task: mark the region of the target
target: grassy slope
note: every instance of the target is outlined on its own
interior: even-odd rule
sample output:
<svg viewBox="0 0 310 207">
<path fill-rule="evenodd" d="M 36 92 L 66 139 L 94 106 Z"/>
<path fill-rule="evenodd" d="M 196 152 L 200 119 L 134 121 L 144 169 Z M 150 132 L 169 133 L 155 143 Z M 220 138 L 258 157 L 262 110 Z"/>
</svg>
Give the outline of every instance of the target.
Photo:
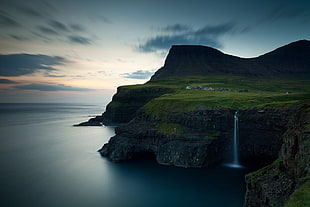
<svg viewBox="0 0 310 207">
<path fill-rule="evenodd" d="M 158 98 L 154 99 L 144 106 L 144 109 L 154 115 L 159 115 L 164 111 L 180 112 L 204 109 L 229 108 L 234 109 L 243 109 L 266 106 L 273 107 L 284 107 L 301 100 L 310 100 L 310 80 L 273 80 L 235 76 L 223 75 L 212 75 L 214 76 L 202 77 L 192 77 L 180 78 L 150 82 L 143 85 L 127 86 L 129 88 L 133 89 L 143 87 L 165 87 L 173 89 L 173 92 L 163 95 Z M 230 91 L 206 91 L 195 89 L 188 90 L 184 88 L 187 86 L 198 86 L 211 87 L 214 89 L 225 88 L 232 90 Z M 237 92 L 242 89 L 246 89 L 250 92 Z M 288 94 L 285 92 L 291 92 Z"/>
<path fill-rule="evenodd" d="M 239 109 L 247 109 L 255 107 L 285 107 L 302 100 L 310 99 L 310 80 L 275 80 L 226 75 L 214 75 L 205 77 L 185 77 L 155 81 L 151 81 L 145 84 L 137 85 L 123 86 L 126 90 L 137 90 L 143 88 L 170 88 L 170 92 L 153 99 L 143 106 L 143 110 L 154 118 L 161 121 L 157 125 L 158 130 L 164 133 L 177 135 L 184 134 L 187 130 L 182 126 L 175 126 L 175 124 L 171 124 L 166 112 L 175 113 L 180 113 L 197 110 L 203 110 L 224 108 Z M 219 88 L 226 88 L 231 91 L 207 91 L 195 89 L 188 90 L 185 86 L 200 86 L 207 87 L 211 87 L 215 90 Z M 246 89 L 250 92 L 237 92 L 242 89 Z M 291 92 L 288 94 L 285 92 Z"/>
</svg>

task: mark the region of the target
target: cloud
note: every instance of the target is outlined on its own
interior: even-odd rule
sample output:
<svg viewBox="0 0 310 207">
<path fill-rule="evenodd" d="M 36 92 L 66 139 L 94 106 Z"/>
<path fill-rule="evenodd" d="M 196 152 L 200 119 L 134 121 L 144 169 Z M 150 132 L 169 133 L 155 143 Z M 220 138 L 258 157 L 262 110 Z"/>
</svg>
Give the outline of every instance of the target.
<svg viewBox="0 0 310 207">
<path fill-rule="evenodd" d="M 17 83 L 17 82 L 9 80 L 10 79 L 0 79 L 0 84 L 12 84 Z"/>
<path fill-rule="evenodd" d="M 29 84 L 27 85 L 22 85 L 14 86 L 13 88 L 17 89 L 28 90 L 48 91 L 92 91 L 95 89 L 81 88 L 75 87 L 63 85 L 64 84 Z"/>
<path fill-rule="evenodd" d="M 76 24 L 71 24 L 70 27 L 72 29 L 75 31 L 85 31 L 85 29 L 82 25 Z"/>
<path fill-rule="evenodd" d="M 76 43 L 80 44 L 87 45 L 91 44 L 91 40 L 87 38 L 81 36 L 71 35 L 73 36 L 68 36 L 69 41 L 72 43 Z"/>
<path fill-rule="evenodd" d="M 28 7 L 17 6 L 16 8 L 28 16 L 37 18 L 41 18 L 45 16 L 43 15 L 38 11 Z"/>
<path fill-rule="evenodd" d="M 217 38 L 219 36 L 233 31 L 235 27 L 235 24 L 231 22 L 227 23 L 219 25 L 208 25 L 198 30 L 193 32 L 194 35 L 198 37 L 202 37 L 205 36 Z"/>
<path fill-rule="evenodd" d="M 39 55 L 27 54 L 11 54 L 9 55 L 0 55 L 0 76 L 18 76 L 30 74 L 38 71 L 39 70 L 54 70 L 56 69 L 52 66 L 58 65 L 62 65 L 67 62 L 69 61 L 65 59 L 65 58 L 57 56 L 50 56 L 38 54 Z"/>
<path fill-rule="evenodd" d="M 7 27 L 20 27 L 21 25 L 11 17 L 7 14 L 4 12 L 0 11 L 0 26 Z"/>
<path fill-rule="evenodd" d="M 162 31 L 171 32 L 180 32 L 189 31 L 191 28 L 189 26 L 180 24 L 174 24 L 172 25 L 168 25 L 165 27 L 161 28 Z"/>
<path fill-rule="evenodd" d="M 167 33 L 150 38 L 145 42 L 138 46 L 138 50 L 145 52 L 156 52 L 165 50 L 169 49 L 173 45 L 183 44 L 206 45 L 217 48 L 222 48 L 222 44 L 220 42 L 218 38 L 226 34 L 238 32 L 239 34 L 245 30 L 239 30 L 234 23 L 228 21 L 228 23 L 216 25 L 207 25 L 201 28 L 195 30 L 185 25 L 177 24 L 171 25 L 167 25 L 169 26 L 163 28 L 163 31 L 166 31 Z M 177 32 L 171 34 L 170 31 Z"/>
<path fill-rule="evenodd" d="M 123 77 L 133 79 L 147 79 L 151 77 L 154 73 L 155 72 L 142 70 L 138 70 L 136 71 L 131 73 L 127 73 L 121 74 Z"/>
<path fill-rule="evenodd" d="M 306 11 L 305 8 L 295 7 L 294 6 L 288 7 L 283 6 L 279 6 L 273 8 L 260 19 L 258 21 L 254 26 L 259 26 L 257 25 L 272 23 L 278 21 L 298 20 L 302 20 L 300 21 L 303 22 L 310 17 L 309 12 Z"/>
<path fill-rule="evenodd" d="M 54 30 L 50 28 L 43 26 L 38 26 L 37 28 L 43 33 L 47 35 L 59 35 L 57 34 L 59 33 Z"/>
<path fill-rule="evenodd" d="M 54 20 L 50 20 L 48 23 L 53 29 L 68 32 L 66 31 L 70 31 L 69 30 L 66 25 L 58 21 Z"/>
<path fill-rule="evenodd" d="M 285 20 L 295 18 L 304 15 L 304 11 L 302 9 L 290 8 L 276 7 L 269 12 L 264 19 L 266 21 L 270 21 Z"/>
<path fill-rule="evenodd" d="M 21 36 L 13 34 L 9 34 L 10 37 L 16 40 L 21 41 L 28 40 L 28 38 Z"/>
</svg>

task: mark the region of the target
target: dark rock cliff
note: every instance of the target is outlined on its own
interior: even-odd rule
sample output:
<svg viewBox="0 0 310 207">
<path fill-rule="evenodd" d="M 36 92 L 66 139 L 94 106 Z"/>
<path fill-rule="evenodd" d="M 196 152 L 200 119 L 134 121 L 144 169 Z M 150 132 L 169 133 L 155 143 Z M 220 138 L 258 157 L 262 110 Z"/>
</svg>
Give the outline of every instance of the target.
<svg viewBox="0 0 310 207">
<path fill-rule="evenodd" d="M 291 109 L 275 108 L 266 108 L 258 108 L 243 110 L 239 110 L 239 153 L 241 158 L 244 163 L 249 163 L 249 164 L 257 162 L 264 163 L 270 163 L 270 161 L 274 160 L 278 157 L 283 141 L 283 135 L 287 128 L 288 119 L 291 115 Z"/>
<path fill-rule="evenodd" d="M 142 156 L 146 153 L 152 153 L 156 158 L 157 162 L 161 164 L 172 165 L 183 167 L 205 167 L 218 162 L 224 159 L 224 153 L 225 143 L 229 140 L 223 135 L 214 133 L 217 129 L 230 130 L 231 127 L 227 119 L 232 121 L 231 116 L 232 111 L 213 111 L 199 111 L 188 114 L 176 114 L 167 112 L 168 119 L 172 121 L 164 124 L 166 126 L 173 125 L 172 131 L 167 131 L 163 130 L 159 127 L 163 120 L 155 120 L 149 115 L 142 111 L 137 115 L 135 119 L 128 124 L 117 128 L 115 136 L 99 150 L 102 156 L 106 156 L 112 161 L 122 161 L 131 159 L 137 156 Z M 219 123 L 228 123 L 227 125 Z"/>
<path fill-rule="evenodd" d="M 138 155 L 148 152 L 153 154 L 159 163 L 185 167 L 204 167 L 214 163 L 218 163 L 222 161 L 230 155 L 233 127 L 233 119 L 234 111 L 229 109 L 220 109 L 216 110 L 204 110 L 179 113 L 166 112 L 165 120 L 155 119 L 145 112 L 141 111 L 134 120 L 127 125 L 122 126 L 116 129 L 116 136 L 111 139 L 108 144 L 104 145 L 100 152 L 104 156 L 108 157 L 111 161 L 122 161 L 131 159 Z M 246 110 L 240 111 L 240 141 L 240 159 L 245 162 L 255 160 L 258 162 L 269 162 L 277 157 L 282 143 L 282 136 L 287 123 L 287 115 L 290 110 L 285 110 L 261 108 Z M 161 122 L 166 127 L 172 125 L 173 127 L 172 131 L 167 129 L 161 130 Z"/>
<path fill-rule="evenodd" d="M 97 116 L 75 126 L 101 126 L 102 124 L 107 125 L 117 125 L 128 122 L 135 117 L 136 114 L 139 109 L 148 102 L 153 99 L 171 91 L 171 89 L 160 87 L 132 88 L 127 86 L 118 87 L 117 92 L 113 97 L 111 102 L 107 105 L 106 110 L 101 116 Z"/>
<path fill-rule="evenodd" d="M 245 207 L 281 207 L 285 206 L 290 207 L 296 206 L 305 207 L 310 205 L 310 198 L 309 194 L 310 186 L 310 119 L 310 102 L 298 106 L 293 113 L 294 115 L 289 118 L 288 128 L 284 135 L 284 141 L 279 158 L 274 163 L 246 176 L 246 185 L 247 189 Z"/>
</svg>

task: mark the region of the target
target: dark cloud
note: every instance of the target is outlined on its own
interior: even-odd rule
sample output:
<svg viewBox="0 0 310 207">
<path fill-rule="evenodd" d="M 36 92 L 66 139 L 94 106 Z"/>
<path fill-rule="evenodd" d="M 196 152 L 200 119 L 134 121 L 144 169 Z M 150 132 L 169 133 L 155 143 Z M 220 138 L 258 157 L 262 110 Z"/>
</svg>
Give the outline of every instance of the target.
<svg viewBox="0 0 310 207">
<path fill-rule="evenodd" d="M 48 23 L 53 29 L 68 32 L 66 31 L 70 31 L 69 30 L 66 25 L 58 21 L 54 20 L 50 20 Z"/>
<path fill-rule="evenodd" d="M 59 33 L 54 30 L 50 28 L 43 26 L 38 26 L 39 31 L 47 35 L 59 35 L 57 34 Z"/>
<path fill-rule="evenodd" d="M 71 24 L 70 27 L 72 30 L 77 31 L 85 31 L 85 28 L 82 26 L 78 24 Z"/>
<path fill-rule="evenodd" d="M 279 6 L 272 9 L 267 13 L 254 25 L 252 26 L 257 26 L 261 24 L 272 23 L 276 21 L 299 20 L 298 19 L 302 21 L 300 22 L 304 22 L 304 20 L 310 17 L 309 12 L 307 12 L 304 8 L 290 7 Z"/>
<path fill-rule="evenodd" d="M 185 26 L 186 25 L 177 24 L 165 27 L 165 31 L 176 31 L 179 33 L 169 34 L 165 34 L 156 36 L 149 39 L 144 43 L 139 45 L 138 49 L 143 52 L 154 52 L 166 50 L 172 46 L 170 45 L 187 44 L 202 45 L 206 45 L 217 48 L 222 48 L 222 45 L 219 40 L 219 37 L 229 33 L 239 32 L 240 33 L 245 30 L 239 30 L 234 23 L 224 23 L 226 24 L 214 25 L 208 25 L 202 28 L 195 30 Z"/>
<path fill-rule="evenodd" d="M 302 9 L 286 8 L 281 7 L 277 7 L 270 11 L 265 18 L 266 21 L 272 21 L 283 20 L 295 18 L 300 16 L 304 15 L 304 11 Z"/>
<path fill-rule="evenodd" d="M 48 74 L 43 75 L 46 77 L 53 77 L 57 78 L 62 77 L 68 77 L 65 75 L 56 75 Z"/>
<path fill-rule="evenodd" d="M 154 73 L 155 72 L 149 71 L 140 70 L 130 73 L 126 73 L 122 74 L 123 77 L 133 79 L 147 79 L 151 77 Z"/>
<path fill-rule="evenodd" d="M 45 16 L 38 11 L 28 7 L 26 7 L 19 6 L 16 8 L 28 16 L 38 18 L 40 17 L 41 18 Z"/>
<path fill-rule="evenodd" d="M 28 40 L 29 39 L 18 35 L 10 34 L 9 36 L 14 39 L 20 41 Z"/>
<path fill-rule="evenodd" d="M 0 26 L 5 27 L 20 27 L 21 25 L 11 17 L 4 12 L 1 12 L 0 10 Z"/>
<path fill-rule="evenodd" d="M 76 43 L 80 44 L 87 45 L 91 44 L 91 40 L 87 38 L 81 36 L 71 35 L 73 36 L 68 36 L 69 41 L 72 43 Z"/>
<path fill-rule="evenodd" d="M 0 79 L 0 84 L 12 84 L 17 83 L 17 82 L 9 80 L 10 79 Z"/>
<path fill-rule="evenodd" d="M 174 25 L 169 25 L 160 29 L 163 31 L 170 32 L 182 32 L 187 31 L 191 29 L 189 26 L 180 24 L 172 24 Z"/>
<path fill-rule="evenodd" d="M 11 54 L 9 55 L 0 55 L 0 76 L 19 76 L 33 73 L 38 71 L 39 70 L 54 70 L 56 69 L 52 66 L 58 65 L 62 65 L 67 62 L 68 62 L 65 58 L 57 56 L 38 55 L 28 54 Z"/>
<path fill-rule="evenodd" d="M 28 90 L 48 91 L 92 91 L 95 89 L 81 88 L 68 86 L 61 84 L 53 84 L 55 85 L 49 84 L 29 84 L 27 85 L 22 85 L 14 86 L 13 88 L 17 89 Z"/>
<path fill-rule="evenodd" d="M 48 35 L 41 34 L 37 32 L 32 32 L 32 34 L 38 37 L 45 42 L 52 42 L 52 39 L 47 36 Z"/>
<path fill-rule="evenodd" d="M 201 36 L 205 36 L 217 38 L 219 36 L 233 31 L 235 27 L 235 24 L 231 22 L 227 23 L 219 25 L 208 25 L 198 30 L 193 32 L 194 36 L 201 37 Z"/>
</svg>

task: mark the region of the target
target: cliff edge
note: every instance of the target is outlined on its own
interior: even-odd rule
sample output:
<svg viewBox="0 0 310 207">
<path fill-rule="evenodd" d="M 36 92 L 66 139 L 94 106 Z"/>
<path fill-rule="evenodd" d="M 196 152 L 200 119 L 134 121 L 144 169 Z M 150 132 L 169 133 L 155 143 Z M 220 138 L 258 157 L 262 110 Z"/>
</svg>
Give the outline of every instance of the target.
<svg viewBox="0 0 310 207">
<path fill-rule="evenodd" d="M 293 116 L 291 116 L 288 124 L 288 128 L 284 135 L 284 141 L 279 158 L 272 164 L 261 169 L 246 176 L 246 186 L 247 188 L 246 199 L 244 207 L 303 207 L 310 206 L 310 137 L 310 102 L 300 104 L 294 109 Z"/>
</svg>

